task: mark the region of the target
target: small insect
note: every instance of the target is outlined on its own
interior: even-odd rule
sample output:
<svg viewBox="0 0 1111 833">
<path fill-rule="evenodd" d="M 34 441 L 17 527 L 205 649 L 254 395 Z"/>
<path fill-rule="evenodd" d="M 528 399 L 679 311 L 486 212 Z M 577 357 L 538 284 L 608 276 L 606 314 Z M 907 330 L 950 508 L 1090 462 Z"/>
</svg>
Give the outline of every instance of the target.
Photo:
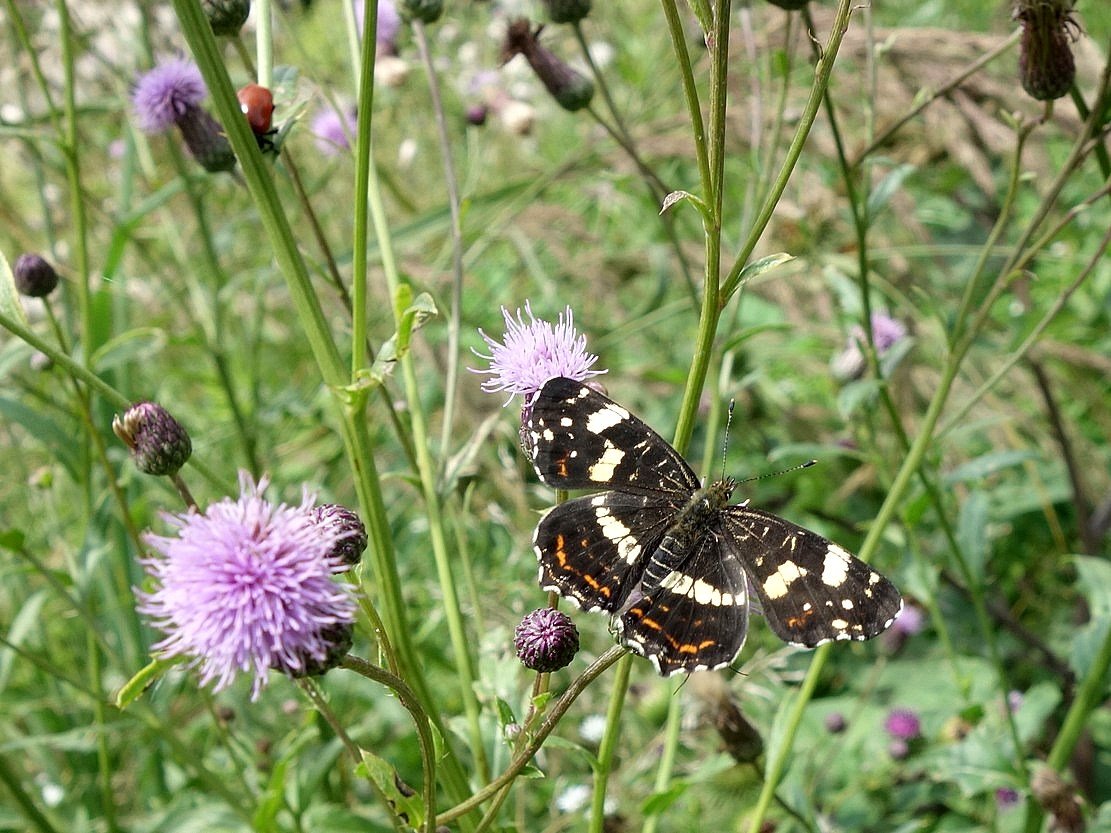
<svg viewBox="0 0 1111 833">
<path fill-rule="evenodd" d="M 255 136 L 261 150 L 268 150 L 273 148 L 272 136 L 277 132 L 272 126 L 272 116 L 274 109 L 274 103 L 271 91 L 265 87 L 254 83 L 249 83 L 241 88 L 237 93 L 237 97 L 240 103 L 240 108 L 245 116 Z"/>
<path fill-rule="evenodd" d="M 540 584 L 586 610 L 609 613 L 624 645 L 651 660 L 662 675 L 720 668 L 733 660 L 745 641 L 750 603 L 749 586 L 755 590 L 763 615 L 776 635 L 790 643 L 810 648 L 832 640 L 869 640 L 890 626 L 903 605 L 900 594 L 892 583 L 835 543 L 771 513 L 729 501 L 736 482 L 727 478 L 703 487 L 692 469 L 670 444 L 628 410 L 581 383 L 562 377 L 547 381 L 528 408 L 521 440 L 542 482 L 559 489 L 610 489 L 557 505 L 541 519 L 534 534 Z"/>
</svg>

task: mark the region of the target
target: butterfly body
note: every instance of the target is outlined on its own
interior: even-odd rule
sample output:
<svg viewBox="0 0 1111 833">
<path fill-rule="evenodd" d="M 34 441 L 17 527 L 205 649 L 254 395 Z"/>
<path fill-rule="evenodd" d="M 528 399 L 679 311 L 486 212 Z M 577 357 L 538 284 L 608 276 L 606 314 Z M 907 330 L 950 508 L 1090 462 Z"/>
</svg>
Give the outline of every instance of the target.
<svg viewBox="0 0 1111 833">
<path fill-rule="evenodd" d="M 530 404 L 522 431 L 523 443 L 542 482 L 559 489 L 605 489 L 558 505 L 542 518 L 533 534 L 541 587 L 558 593 L 585 610 L 609 613 L 625 645 L 650 659 L 663 675 L 719 668 L 733 661 L 747 633 L 751 586 L 771 629 L 785 641 L 807 647 L 838 639 L 869 639 L 889 627 L 902 605 L 900 594 L 889 581 L 837 545 L 778 516 L 741 504 L 729 504 L 736 482 L 726 478 L 703 487 L 691 468 L 671 445 L 625 408 L 579 382 L 561 377 L 548 381 Z"/>
</svg>

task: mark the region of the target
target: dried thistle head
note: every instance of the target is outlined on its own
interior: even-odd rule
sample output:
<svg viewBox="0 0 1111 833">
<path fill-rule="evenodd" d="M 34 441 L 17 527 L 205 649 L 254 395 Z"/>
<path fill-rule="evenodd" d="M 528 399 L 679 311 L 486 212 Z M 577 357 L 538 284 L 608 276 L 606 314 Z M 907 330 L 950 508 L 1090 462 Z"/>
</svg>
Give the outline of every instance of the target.
<svg viewBox="0 0 1111 833">
<path fill-rule="evenodd" d="M 1073 0 L 1016 0 L 1012 17 L 1022 25 L 1019 62 L 1020 78 L 1024 90 L 1036 100 L 1049 101 L 1065 96 L 1071 88 L 1075 77 L 1075 65 L 1071 44 L 1079 37 L 1080 29 L 1073 13 Z"/>
</svg>

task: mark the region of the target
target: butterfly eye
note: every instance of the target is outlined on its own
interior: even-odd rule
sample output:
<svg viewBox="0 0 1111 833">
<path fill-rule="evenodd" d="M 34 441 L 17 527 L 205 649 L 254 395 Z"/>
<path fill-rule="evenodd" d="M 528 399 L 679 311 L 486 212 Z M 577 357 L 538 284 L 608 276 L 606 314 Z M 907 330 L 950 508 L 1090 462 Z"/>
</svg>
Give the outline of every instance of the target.
<svg viewBox="0 0 1111 833">
<path fill-rule="evenodd" d="M 264 136 L 271 130 L 272 116 L 274 108 L 273 96 L 270 90 L 257 84 L 252 83 L 246 85 L 239 90 L 237 94 L 241 110 L 244 114 L 255 136 Z"/>
</svg>

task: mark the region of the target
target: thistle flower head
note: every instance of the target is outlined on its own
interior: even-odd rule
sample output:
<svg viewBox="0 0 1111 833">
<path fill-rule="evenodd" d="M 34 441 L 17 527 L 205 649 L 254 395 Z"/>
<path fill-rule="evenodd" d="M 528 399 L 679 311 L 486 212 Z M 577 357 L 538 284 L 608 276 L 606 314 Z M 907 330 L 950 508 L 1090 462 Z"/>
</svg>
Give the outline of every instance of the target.
<svg viewBox="0 0 1111 833">
<path fill-rule="evenodd" d="M 330 107 L 319 112 L 312 120 L 310 126 L 310 131 L 314 135 L 316 148 L 325 156 L 334 156 L 350 148 L 350 137 L 353 137 L 357 128 L 354 111 L 348 111 L 341 114 Z"/>
<path fill-rule="evenodd" d="M 541 608 L 525 616 L 515 630 L 514 642 L 517 656 L 527 668 L 540 672 L 553 672 L 568 665 L 579 649 L 579 636 L 576 626 L 566 614 L 550 608 Z"/>
<path fill-rule="evenodd" d="M 201 685 L 215 680 L 214 691 L 228 687 L 240 671 L 253 676 L 252 700 L 268 682 L 268 669 L 276 668 L 294 676 L 320 672 L 349 638 L 356 607 L 349 588 L 333 581 L 334 551 L 343 533 L 314 522 L 311 495 L 306 492 L 300 506 L 276 505 L 262 497 L 268 481 L 264 478 L 256 485 L 248 474 L 240 473 L 240 499 L 224 499 L 209 506 L 206 511 L 164 517 L 177 531 L 171 538 L 147 533 L 144 541 L 157 553 L 143 562 L 156 587 L 152 592 L 137 591 L 140 612 L 166 636 L 152 647 L 170 656 L 185 656 L 201 671 Z"/>
<path fill-rule="evenodd" d="M 174 59 L 158 65 L 141 76 L 136 83 L 132 96 L 132 102 L 142 131 L 150 133 L 159 133 L 164 131 L 181 120 L 191 108 L 195 108 L 208 94 L 198 67 L 190 61 L 182 59 Z"/>
<path fill-rule="evenodd" d="M 492 377 L 482 383 L 482 389 L 489 393 L 508 391 L 507 405 L 513 395 L 521 395 L 527 402 L 550 379 L 563 376 L 580 381 L 606 372 L 590 369 L 598 357 L 586 351 L 586 337 L 576 332 L 570 305 L 564 310 L 554 327 L 550 322 L 535 318 L 527 301 L 525 307 L 526 322 L 519 308 L 515 317 L 503 306 L 502 312 L 506 327 L 502 342 L 498 341 L 479 330 L 490 351 L 488 356 L 474 350 L 476 356 L 488 360 L 491 366 L 485 370 L 471 368 L 472 372 L 487 374 Z"/>
<path fill-rule="evenodd" d="M 908 741 L 918 737 L 921 731 L 921 725 L 918 716 L 912 711 L 904 709 L 894 709 L 888 714 L 883 727 L 893 739 Z"/>
</svg>

